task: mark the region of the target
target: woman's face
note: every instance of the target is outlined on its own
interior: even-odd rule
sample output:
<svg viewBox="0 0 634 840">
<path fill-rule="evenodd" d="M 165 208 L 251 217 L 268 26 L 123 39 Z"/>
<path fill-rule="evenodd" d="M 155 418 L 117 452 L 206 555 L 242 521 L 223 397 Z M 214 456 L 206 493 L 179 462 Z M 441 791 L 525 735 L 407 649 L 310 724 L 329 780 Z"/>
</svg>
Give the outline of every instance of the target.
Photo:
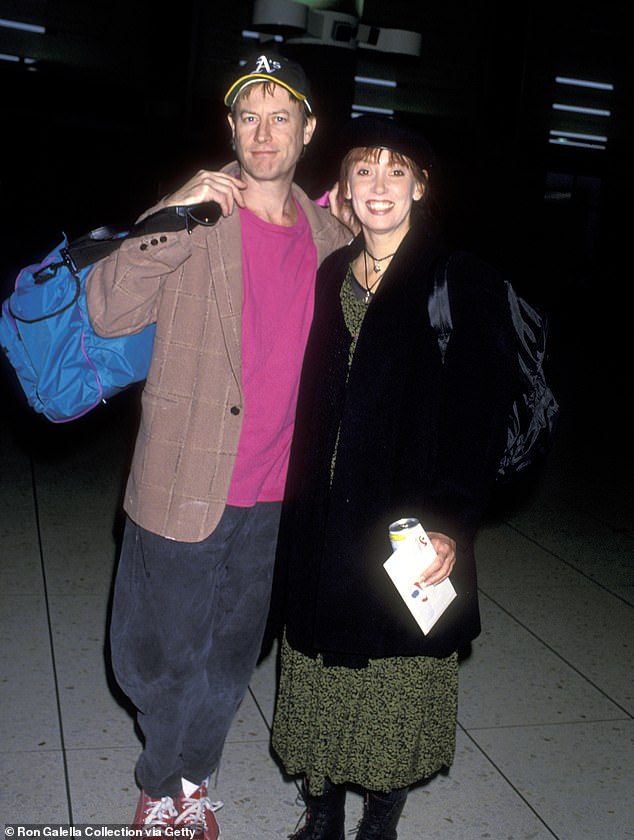
<svg viewBox="0 0 634 840">
<path fill-rule="evenodd" d="M 353 209 L 364 229 L 378 233 L 388 233 L 407 230 L 413 201 L 421 199 L 423 192 L 423 187 L 416 179 L 410 167 L 405 163 L 389 162 L 392 156 L 388 150 L 382 149 L 373 158 L 357 161 L 352 164 L 348 176 L 345 197 L 351 200 Z"/>
</svg>

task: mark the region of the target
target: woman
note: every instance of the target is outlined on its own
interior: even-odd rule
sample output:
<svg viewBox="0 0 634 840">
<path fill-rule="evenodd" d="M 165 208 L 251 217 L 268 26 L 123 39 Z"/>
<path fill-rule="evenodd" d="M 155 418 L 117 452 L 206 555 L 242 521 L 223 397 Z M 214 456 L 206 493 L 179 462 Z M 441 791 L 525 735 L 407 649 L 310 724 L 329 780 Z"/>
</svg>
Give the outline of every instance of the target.
<svg viewBox="0 0 634 840">
<path fill-rule="evenodd" d="M 454 756 L 457 703 L 457 651 L 480 632 L 473 541 L 493 485 L 505 442 L 506 422 L 518 383 L 513 364 L 513 333 L 503 281 L 487 266 L 466 253 L 449 255 L 425 214 L 430 196 L 431 149 L 423 138 L 392 121 L 361 116 L 348 126 L 339 185 L 341 197 L 362 228 L 354 241 L 325 260 L 318 274 L 314 319 L 304 362 L 280 540 L 272 614 L 283 628 L 280 680 L 273 729 L 273 746 L 289 774 L 303 774 L 307 824 L 293 836 L 298 840 L 343 840 L 345 784 L 366 789 L 365 809 L 356 840 L 393 840 L 409 786 L 450 765 Z M 427 635 L 423 635 L 382 567 L 390 552 L 388 524 L 404 516 L 419 518 L 438 554 L 420 581 L 430 587 L 450 576 L 458 596 Z M 453 328 L 444 358 L 427 310 L 436 273 L 447 269 Z"/>
</svg>

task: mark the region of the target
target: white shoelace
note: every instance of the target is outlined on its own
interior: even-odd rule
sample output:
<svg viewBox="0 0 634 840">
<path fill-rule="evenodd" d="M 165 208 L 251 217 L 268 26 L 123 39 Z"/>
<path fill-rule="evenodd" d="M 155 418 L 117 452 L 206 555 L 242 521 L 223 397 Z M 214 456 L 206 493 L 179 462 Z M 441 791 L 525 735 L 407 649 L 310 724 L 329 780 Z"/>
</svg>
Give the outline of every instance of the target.
<svg viewBox="0 0 634 840">
<path fill-rule="evenodd" d="M 177 816 L 177 812 L 173 800 L 170 796 L 164 796 L 153 805 L 149 805 L 146 809 L 144 824 L 144 828 L 158 827 L 167 825 L 166 820 Z"/>
<path fill-rule="evenodd" d="M 222 808 L 224 803 L 221 801 L 212 802 L 209 797 L 195 798 L 189 798 L 185 797 L 183 801 L 184 806 L 173 823 L 176 825 L 183 825 L 204 826 L 204 814 L 205 808 L 214 812 Z"/>
</svg>

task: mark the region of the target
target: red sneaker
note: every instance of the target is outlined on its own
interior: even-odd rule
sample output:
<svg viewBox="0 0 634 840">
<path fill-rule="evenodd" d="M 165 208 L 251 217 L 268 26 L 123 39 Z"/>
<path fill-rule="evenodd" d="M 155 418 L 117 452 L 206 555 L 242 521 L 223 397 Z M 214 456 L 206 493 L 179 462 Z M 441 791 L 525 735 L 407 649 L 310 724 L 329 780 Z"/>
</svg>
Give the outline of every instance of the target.
<svg viewBox="0 0 634 840">
<path fill-rule="evenodd" d="M 162 830 L 167 834 L 167 829 L 172 828 L 178 813 L 172 798 L 167 796 L 154 800 L 143 791 L 141 792 L 132 827 L 143 828 L 151 836 L 161 836 Z M 172 836 L 171 830 L 168 835 Z"/>
<path fill-rule="evenodd" d="M 192 829 L 191 840 L 217 840 L 220 836 L 220 830 L 214 812 L 223 806 L 223 802 L 212 802 L 208 795 L 208 784 L 205 780 L 190 796 L 186 796 L 184 792 L 179 796 L 175 802 L 177 813 L 174 823 L 175 828 L 186 826 Z"/>
</svg>

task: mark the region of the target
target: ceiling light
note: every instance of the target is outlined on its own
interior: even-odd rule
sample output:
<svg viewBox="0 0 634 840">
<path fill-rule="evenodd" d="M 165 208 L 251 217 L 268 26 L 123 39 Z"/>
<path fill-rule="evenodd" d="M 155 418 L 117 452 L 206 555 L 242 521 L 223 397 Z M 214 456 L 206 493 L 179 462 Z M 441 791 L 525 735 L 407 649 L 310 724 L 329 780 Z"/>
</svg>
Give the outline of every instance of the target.
<svg viewBox="0 0 634 840">
<path fill-rule="evenodd" d="M 280 29 L 290 31 L 297 30 L 302 31 L 306 29 L 308 17 L 308 8 L 291 0 L 255 0 L 252 17 L 252 22 L 256 28 L 265 31 L 273 31 Z"/>
<path fill-rule="evenodd" d="M 597 116 L 607 117 L 611 116 L 611 110 L 579 106 L 571 105 L 567 105 L 559 103 L 553 103 L 552 108 L 555 110 L 578 113 Z"/>
<path fill-rule="evenodd" d="M 25 65 L 29 65 L 29 69 L 34 69 L 32 66 L 36 64 L 37 60 L 33 58 L 17 56 L 18 55 L 10 54 L 0 53 L 0 60 L 17 63 L 22 61 Z"/>
<path fill-rule="evenodd" d="M 557 76 L 555 79 L 556 83 L 600 90 L 606 90 L 610 91 L 614 90 L 614 84 L 587 80 L 561 76 Z"/>
<path fill-rule="evenodd" d="M 257 32 L 249 30 L 243 30 L 241 34 L 244 39 L 251 40 L 260 40 L 262 37 L 262 33 Z M 274 35 L 273 38 L 274 41 L 280 43 L 285 39 L 280 35 Z M 266 33 L 266 39 L 270 40 L 271 36 L 269 33 Z"/>
<path fill-rule="evenodd" d="M 292 0 L 255 0 L 253 9 L 252 22 L 254 30 L 286 35 L 289 44 L 307 44 L 329 46 L 350 49 L 362 48 L 398 54 L 420 56 L 422 37 L 420 33 L 404 30 L 383 28 L 360 23 L 358 16 L 363 12 L 363 3 L 356 1 L 357 15 L 331 9 L 332 3 L 328 0 L 307 0 L 306 5 Z"/>
<path fill-rule="evenodd" d="M 0 27 L 36 33 L 39 34 L 43 34 L 47 31 L 44 26 L 25 23 L 17 21 L 0 18 Z"/>
<path fill-rule="evenodd" d="M 560 130 L 553 130 L 551 129 L 549 133 L 553 136 L 558 137 L 589 141 L 594 141 L 607 143 L 608 137 L 603 135 L 599 135 L 580 132 L 575 132 Z"/>
<path fill-rule="evenodd" d="M 370 106 L 352 104 L 352 108 L 353 112 L 372 113 L 393 116 L 395 111 L 392 109 Z M 359 113 L 355 114 L 359 116 Z"/>
<path fill-rule="evenodd" d="M 398 84 L 394 81 L 385 79 L 361 76 L 355 76 L 354 79 L 355 82 L 364 84 L 382 87 L 396 88 Z"/>
<path fill-rule="evenodd" d="M 554 145 L 570 147 L 576 147 L 594 150 L 606 150 L 606 145 L 589 143 L 567 139 L 563 137 L 556 138 L 550 138 L 549 143 Z"/>
</svg>

